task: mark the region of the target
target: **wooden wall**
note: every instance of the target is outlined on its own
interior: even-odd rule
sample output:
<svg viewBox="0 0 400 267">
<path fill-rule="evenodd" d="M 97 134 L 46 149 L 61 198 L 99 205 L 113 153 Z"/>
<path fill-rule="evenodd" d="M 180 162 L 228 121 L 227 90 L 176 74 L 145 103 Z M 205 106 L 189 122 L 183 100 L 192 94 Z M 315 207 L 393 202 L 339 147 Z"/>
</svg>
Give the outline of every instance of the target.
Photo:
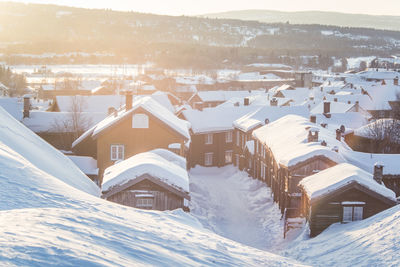
<svg viewBox="0 0 400 267">
<path fill-rule="evenodd" d="M 178 196 L 155 184 L 148 180 L 144 180 L 114 195 L 110 196 L 107 200 L 131 207 L 136 207 L 136 199 L 135 195 L 140 193 L 133 191 L 137 190 L 140 191 L 144 191 L 143 194 L 151 194 L 154 196 L 153 209 L 162 211 L 165 210 L 172 210 L 180 208 L 184 208 L 184 203 L 183 198 Z"/>
</svg>

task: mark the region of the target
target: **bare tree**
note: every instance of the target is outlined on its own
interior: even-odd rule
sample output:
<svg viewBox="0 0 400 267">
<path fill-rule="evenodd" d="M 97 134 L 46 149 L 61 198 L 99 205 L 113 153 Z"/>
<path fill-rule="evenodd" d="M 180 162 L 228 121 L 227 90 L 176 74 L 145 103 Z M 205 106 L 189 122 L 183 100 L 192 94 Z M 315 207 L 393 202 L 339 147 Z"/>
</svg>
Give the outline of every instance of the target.
<svg viewBox="0 0 400 267">
<path fill-rule="evenodd" d="M 71 101 L 68 119 L 70 121 L 71 125 L 71 129 L 74 134 L 75 139 L 79 137 L 91 124 L 91 119 L 87 117 L 87 116 L 84 112 L 84 111 L 87 106 L 87 104 L 84 98 L 84 97 L 75 96 L 71 96 Z"/>
<path fill-rule="evenodd" d="M 400 121 L 395 119 L 380 119 L 370 124 L 369 125 L 365 133 L 368 138 L 372 140 L 370 150 L 381 153 L 396 153 L 399 147 L 400 143 Z"/>
</svg>

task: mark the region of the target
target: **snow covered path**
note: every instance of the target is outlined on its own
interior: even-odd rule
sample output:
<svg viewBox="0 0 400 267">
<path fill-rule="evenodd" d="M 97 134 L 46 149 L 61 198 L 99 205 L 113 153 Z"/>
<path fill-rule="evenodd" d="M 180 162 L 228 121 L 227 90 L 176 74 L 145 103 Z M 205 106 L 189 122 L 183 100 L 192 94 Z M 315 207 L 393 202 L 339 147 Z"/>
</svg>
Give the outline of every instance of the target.
<svg viewBox="0 0 400 267">
<path fill-rule="evenodd" d="M 273 251 L 278 251 L 283 242 L 283 225 L 280 212 L 277 206 L 272 201 L 270 189 L 264 184 L 247 176 L 247 173 L 238 171 L 234 166 L 227 166 L 222 168 L 212 168 L 196 167 L 190 171 L 191 210 L 191 214 L 198 218 L 201 223 L 207 228 L 218 234 L 241 243 L 264 250 Z"/>
</svg>

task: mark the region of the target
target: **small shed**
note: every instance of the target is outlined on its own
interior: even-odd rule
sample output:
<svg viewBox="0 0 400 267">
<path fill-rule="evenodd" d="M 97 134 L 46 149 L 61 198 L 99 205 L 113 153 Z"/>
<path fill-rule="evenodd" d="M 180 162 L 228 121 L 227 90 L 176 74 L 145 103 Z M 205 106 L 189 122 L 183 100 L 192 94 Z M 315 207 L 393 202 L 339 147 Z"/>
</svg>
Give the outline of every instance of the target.
<svg viewBox="0 0 400 267">
<path fill-rule="evenodd" d="M 342 163 L 305 178 L 299 184 L 302 189 L 302 214 L 305 215 L 309 223 L 311 237 L 316 236 L 330 225 L 338 222 L 345 223 L 365 219 L 393 206 L 396 205 L 396 200 L 395 193 L 391 190 L 385 187 L 381 180 L 377 179 L 375 180 L 373 175 L 353 165 L 346 163 Z"/>
<path fill-rule="evenodd" d="M 152 151 L 138 154 L 107 168 L 104 173 L 102 188 L 102 197 L 108 200 L 124 205 L 144 209 L 161 210 L 171 210 L 181 208 L 188 211 L 189 191 L 189 181 L 188 174 L 185 168 L 186 162 L 184 158 L 173 153 L 165 149 L 157 149 Z"/>
</svg>

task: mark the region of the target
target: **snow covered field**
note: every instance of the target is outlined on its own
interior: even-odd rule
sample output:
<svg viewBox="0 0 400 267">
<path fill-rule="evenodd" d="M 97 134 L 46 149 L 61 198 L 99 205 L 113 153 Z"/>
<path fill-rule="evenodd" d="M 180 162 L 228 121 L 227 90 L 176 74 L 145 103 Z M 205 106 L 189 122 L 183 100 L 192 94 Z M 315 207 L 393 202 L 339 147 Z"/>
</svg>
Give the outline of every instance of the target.
<svg viewBox="0 0 400 267">
<path fill-rule="evenodd" d="M 277 251 L 283 243 L 283 220 L 280 220 L 281 216 L 279 209 L 271 197 L 271 191 L 265 184 L 248 176 L 247 173 L 239 171 L 234 166 L 228 166 L 221 168 L 214 167 L 210 168 L 200 167 L 198 166 L 190 171 L 191 209 L 191 213 L 207 228 L 223 236 L 244 244 L 268 251 Z"/>
</svg>

